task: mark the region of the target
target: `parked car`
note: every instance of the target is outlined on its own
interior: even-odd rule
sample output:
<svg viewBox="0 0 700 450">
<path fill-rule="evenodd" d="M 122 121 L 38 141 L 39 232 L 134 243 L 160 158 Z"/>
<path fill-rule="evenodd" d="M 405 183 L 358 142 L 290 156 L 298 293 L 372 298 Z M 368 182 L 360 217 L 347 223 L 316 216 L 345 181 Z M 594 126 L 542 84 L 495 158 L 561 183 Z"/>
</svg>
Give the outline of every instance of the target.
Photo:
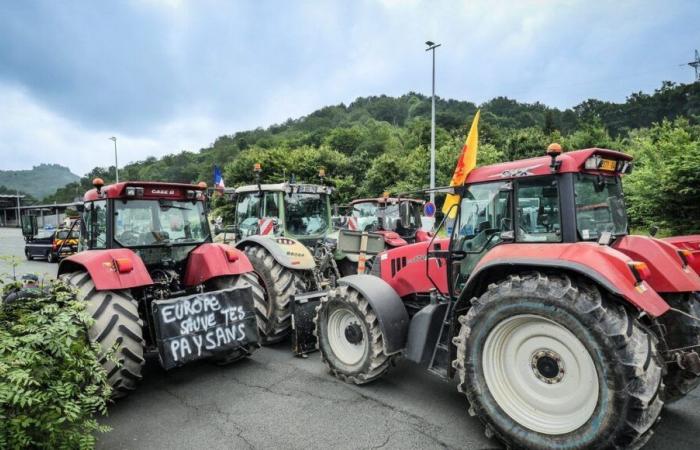
<svg viewBox="0 0 700 450">
<path fill-rule="evenodd" d="M 57 230 L 39 230 L 37 234 L 27 239 L 25 246 L 25 255 L 29 261 L 35 258 L 46 258 L 48 262 L 52 263 L 71 255 L 77 252 L 79 236 L 78 230 L 60 229 Z"/>
</svg>

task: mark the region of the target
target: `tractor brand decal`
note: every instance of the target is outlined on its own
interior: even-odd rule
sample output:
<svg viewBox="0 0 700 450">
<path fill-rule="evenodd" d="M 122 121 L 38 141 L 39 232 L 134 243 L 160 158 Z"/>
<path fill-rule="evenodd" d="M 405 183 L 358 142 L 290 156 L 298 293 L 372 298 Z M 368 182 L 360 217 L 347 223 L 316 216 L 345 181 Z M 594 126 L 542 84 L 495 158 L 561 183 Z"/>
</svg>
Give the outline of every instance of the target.
<svg viewBox="0 0 700 450">
<path fill-rule="evenodd" d="M 421 255 L 423 254 L 419 255 L 407 260 L 407 264 L 411 264 L 419 262 L 423 262 L 427 259 L 426 255 Z"/>
<path fill-rule="evenodd" d="M 151 189 L 151 194 L 156 195 L 176 195 L 176 191 L 173 189 Z"/>
<path fill-rule="evenodd" d="M 300 257 L 304 257 L 305 255 L 305 253 L 301 252 L 286 251 L 287 256 Z"/>
<path fill-rule="evenodd" d="M 514 178 L 534 175 L 531 171 L 543 165 L 540 164 L 531 166 L 527 167 L 505 170 L 499 174 L 495 174 L 490 176 L 492 178 L 496 177 L 507 178 Z"/>
<path fill-rule="evenodd" d="M 158 348 L 164 368 L 168 369 L 186 364 L 192 361 L 219 355 L 224 356 L 232 351 L 238 351 L 242 346 L 254 343 L 258 340 L 257 327 L 250 288 L 236 288 L 164 300 L 153 300 L 152 305 Z"/>
</svg>

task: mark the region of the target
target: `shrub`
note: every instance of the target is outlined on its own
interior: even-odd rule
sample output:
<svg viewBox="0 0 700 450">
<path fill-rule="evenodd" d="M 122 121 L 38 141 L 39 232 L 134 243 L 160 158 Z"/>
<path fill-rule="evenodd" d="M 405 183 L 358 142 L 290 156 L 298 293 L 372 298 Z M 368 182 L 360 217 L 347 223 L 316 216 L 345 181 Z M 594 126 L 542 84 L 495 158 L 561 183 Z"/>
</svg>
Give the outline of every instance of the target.
<svg viewBox="0 0 700 450">
<path fill-rule="evenodd" d="M 84 304 L 77 300 L 73 290 L 60 281 L 53 281 L 34 297 L 0 305 L 0 448 L 93 448 L 95 443 L 94 433 L 108 431 L 107 427 L 98 424 L 95 414 L 104 415 L 111 390 L 97 356 L 97 346 L 88 341 L 86 331 L 92 320 L 84 310 Z M 16 282 L 5 286 L 5 293 L 18 287 Z"/>
</svg>

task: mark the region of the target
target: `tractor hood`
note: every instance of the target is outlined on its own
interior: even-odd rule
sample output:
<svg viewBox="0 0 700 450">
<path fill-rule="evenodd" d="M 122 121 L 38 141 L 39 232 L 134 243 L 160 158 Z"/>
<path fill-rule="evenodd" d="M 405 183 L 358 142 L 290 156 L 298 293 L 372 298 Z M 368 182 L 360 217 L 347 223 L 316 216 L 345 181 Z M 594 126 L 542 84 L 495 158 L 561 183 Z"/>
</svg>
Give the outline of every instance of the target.
<svg viewBox="0 0 700 450">
<path fill-rule="evenodd" d="M 646 236 L 628 235 L 617 239 L 611 246 L 617 250 L 625 254 L 634 260 L 645 262 L 651 271 L 651 276 L 646 280 L 653 289 L 660 293 L 685 292 L 700 292 L 700 276 L 689 267 L 684 265 L 677 248 L 667 242 Z"/>
</svg>

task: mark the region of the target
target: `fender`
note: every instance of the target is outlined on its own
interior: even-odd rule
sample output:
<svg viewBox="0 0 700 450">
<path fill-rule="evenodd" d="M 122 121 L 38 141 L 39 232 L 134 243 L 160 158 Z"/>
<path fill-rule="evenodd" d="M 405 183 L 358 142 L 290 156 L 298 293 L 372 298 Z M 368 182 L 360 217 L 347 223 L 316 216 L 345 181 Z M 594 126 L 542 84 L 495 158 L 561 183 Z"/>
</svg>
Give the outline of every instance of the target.
<svg viewBox="0 0 700 450">
<path fill-rule="evenodd" d="M 60 263 L 58 268 L 57 277 L 64 274 L 79 270 L 87 271 L 95 285 L 95 290 L 119 290 L 145 286 L 154 284 L 141 258 L 133 250 L 122 248 L 119 249 L 89 250 L 80 252 L 63 259 Z M 134 269 L 125 273 L 120 273 L 117 268 L 117 259 L 127 259 L 131 261 Z"/>
<path fill-rule="evenodd" d="M 669 243 L 661 240 L 645 236 L 629 235 L 616 240 L 612 247 L 627 255 L 634 260 L 646 262 L 651 272 L 651 276 L 646 280 L 655 291 L 661 293 L 692 292 L 700 292 L 700 276 L 689 267 L 684 267 L 683 262 L 678 253 L 678 249 Z"/>
<path fill-rule="evenodd" d="M 498 245 L 488 252 L 479 262 L 467 281 L 460 300 L 468 299 L 480 292 L 493 276 L 501 278 L 507 274 L 524 270 L 555 269 L 577 273 L 595 282 L 609 292 L 623 298 L 637 308 L 654 317 L 661 316 L 669 310 L 669 306 L 645 280 L 638 284 L 627 263 L 633 260 L 630 257 L 610 247 L 592 243 L 579 242 L 568 244 L 518 244 Z"/>
<path fill-rule="evenodd" d="M 185 271 L 183 282 L 185 286 L 195 286 L 203 283 L 210 279 L 222 276 L 237 275 L 254 271 L 253 267 L 244 252 L 229 245 L 214 243 L 206 243 L 199 246 L 190 253 Z M 228 252 L 235 252 L 232 262 L 229 258 Z"/>
<path fill-rule="evenodd" d="M 448 293 L 446 263 L 444 259 L 430 258 L 427 262 L 427 271 L 426 267 L 426 257 L 430 241 L 424 241 L 390 249 L 377 255 L 373 264 L 373 274 L 378 271 L 380 278 L 384 280 L 402 297 L 412 294 L 429 292 L 435 288 L 431 279 L 436 283 L 440 292 L 444 294 Z M 449 238 L 434 239 L 432 249 L 439 249 L 446 250 L 449 245 Z"/>
<path fill-rule="evenodd" d="M 408 314 L 401 299 L 391 286 L 381 279 L 370 275 L 359 274 L 343 277 L 338 280 L 338 285 L 351 287 L 359 292 L 367 301 L 377 316 L 379 326 L 383 336 L 384 351 L 388 355 L 402 351 L 406 345 L 409 320 Z"/>
<path fill-rule="evenodd" d="M 235 246 L 238 249 L 242 250 L 251 245 L 256 245 L 264 247 L 278 263 L 287 268 L 294 270 L 309 270 L 315 268 L 315 261 L 309 249 L 296 239 L 284 237 L 254 235 L 246 238 L 238 242 Z"/>
<path fill-rule="evenodd" d="M 664 238 L 663 241 L 667 242 L 679 249 L 690 250 L 694 258 L 689 264 L 700 276 L 700 235 L 688 235 L 686 236 L 679 236 Z"/>
</svg>

